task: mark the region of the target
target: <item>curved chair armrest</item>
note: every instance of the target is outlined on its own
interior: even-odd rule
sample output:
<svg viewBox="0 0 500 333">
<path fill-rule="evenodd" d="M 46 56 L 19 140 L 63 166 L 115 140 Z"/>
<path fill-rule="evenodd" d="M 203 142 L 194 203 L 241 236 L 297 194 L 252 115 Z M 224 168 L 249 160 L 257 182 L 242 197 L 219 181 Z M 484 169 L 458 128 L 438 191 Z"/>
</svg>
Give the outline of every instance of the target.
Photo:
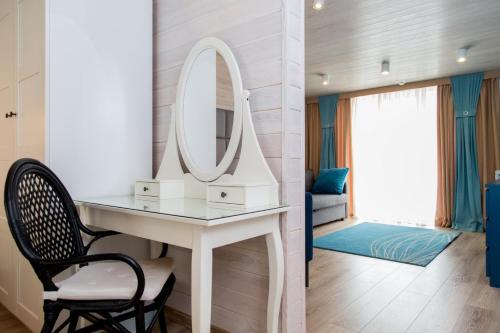
<svg viewBox="0 0 500 333">
<path fill-rule="evenodd" d="M 100 238 L 108 236 L 121 234 L 121 233 L 114 231 L 107 231 L 109 230 L 101 231 L 96 231 L 89 228 L 82 224 L 81 227 L 80 225 L 82 231 L 86 234 L 90 236 L 96 237 Z"/>
<path fill-rule="evenodd" d="M 85 256 L 75 257 L 67 259 L 46 261 L 47 260 L 41 260 L 38 264 L 49 267 L 69 267 L 73 265 L 78 265 L 87 264 L 92 262 L 109 261 L 119 261 L 123 262 L 131 267 L 137 277 L 137 288 L 135 292 L 133 297 L 131 298 L 131 302 L 141 301 L 140 300 L 144 291 L 145 285 L 145 278 L 144 273 L 142 269 L 138 263 L 132 258 L 124 254 L 116 253 L 107 253 L 103 254 L 87 255 Z"/>
<path fill-rule="evenodd" d="M 105 237 L 116 235 L 120 235 L 121 233 L 113 231 L 95 231 L 90 229 L 86 227 L 85 227 L 81 229 L 84 233 L 90 236 L 93 236 L 93 239 L 84 247 L 85 251 L 85 253 L 87 253 L 91 246 L 97 241 Z"/>
<path fill-rule="evenodd" d="M 85 253 L 87 253 L 93 243 L 102 238 L 109 236 L 117 235 L 121 234 L 121 233 L 113 231 L 96 231 L 89 228 L 80 220 L 80 217 L 76 208 L 76 206 L 74 206 L 73 212 L 76 219 L 77 224 L 80 231 L 90 236 L 95 237 L 84 247 Z"/>
</svg>

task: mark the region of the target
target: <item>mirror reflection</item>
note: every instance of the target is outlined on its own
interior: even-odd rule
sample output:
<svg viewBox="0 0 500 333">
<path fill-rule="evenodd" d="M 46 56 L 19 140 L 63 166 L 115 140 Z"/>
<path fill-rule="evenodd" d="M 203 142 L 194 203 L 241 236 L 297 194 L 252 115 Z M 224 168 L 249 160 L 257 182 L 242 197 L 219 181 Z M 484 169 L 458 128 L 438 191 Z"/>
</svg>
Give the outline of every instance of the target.
<svg viewBox="0 0 500 333">
<path fill-rule="evenodd" d="M 227 150 L 230 141 L 234 118 L 234 95 L 232 82 L 229 69 L 223 57 L 214 49 L 207 49 L 200 53 L 194 62 L 187 79 L 183 103 L 183 118 L 185 141 L 189 154 L 196 166 L 204 172 L 211 172 L 222 160 Z"/>
</svg>

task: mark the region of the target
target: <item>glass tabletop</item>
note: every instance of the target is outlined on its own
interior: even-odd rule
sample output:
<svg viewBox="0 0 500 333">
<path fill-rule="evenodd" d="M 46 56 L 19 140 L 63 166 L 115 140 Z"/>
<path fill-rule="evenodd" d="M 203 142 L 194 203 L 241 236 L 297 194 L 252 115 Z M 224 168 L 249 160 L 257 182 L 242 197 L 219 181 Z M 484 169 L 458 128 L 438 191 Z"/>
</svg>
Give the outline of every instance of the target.
<svg viewBox="0 0 500 333">
<path fill-rule="evenodd" d="M 137 198 L 133 195 L 127 196 L 112 196 L 106 197 L 86 198 L 75 200 L 77 204 L 98 206 L 139 211 L 202 220 L 206 221 L 238 216 L 272 210 L 277 210 L 276 213 L 288 210 L 286 205 L 270 205 L 246 208 L 242 207 L 232 207 L 224 208 L 208 205 L 205 199 L 182 198 L 170 199 L 149 199 Z"/>
</svg>

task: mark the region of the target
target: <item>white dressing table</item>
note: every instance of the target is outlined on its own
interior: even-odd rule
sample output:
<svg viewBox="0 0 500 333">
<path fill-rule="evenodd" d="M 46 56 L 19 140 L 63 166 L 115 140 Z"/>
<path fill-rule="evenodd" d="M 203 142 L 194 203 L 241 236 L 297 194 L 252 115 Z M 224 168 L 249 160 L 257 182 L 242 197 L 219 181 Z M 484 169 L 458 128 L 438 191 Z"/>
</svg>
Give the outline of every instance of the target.
<svg viewBox="0 0 500 333">
<path fill-rule="evenodd" d="M 212 289 L 212 253 L 215 248 L 259 236 L 265 236 L 268 250 L 269 264 L 269 287 L 267 317 L 268 332 L 277 332 L 284 274 L 283 252 L 279 226 L 279 214 L 288 210 L 286 206 L 271 205 L 238 211 L 208 207 L 204 199 L 168 199 L 148 202 L 131 196 L 122 196 L 118 197 L 108 197 L 80 200 L 76 202 L 79 208 L 82 221 L 88 225 L 186 248 L 192 249 L 191 304 L 193 333 L 210 332 Z"/>
<path fill-rule="evenodd" d="M 216 38 L 205 38 L 196 43 L 184 63 L 177 89 L 176 104 L 172 111 L 168 138 L 162 162 L 155 179 L 136 180 L 134 196 L 120 196 L 78 200 L 82 220 L 88 225 L 115 231 L 192 250 L 191 277 L 192 328 L 195 333 L 210 333 L 212 282 L 212 253 L 214 248 L 261 236 L 266 236 L 269 261 L 269 288 L 267 318 L 267 332 L 277 333 L 284 274 L 283 250 L 280 235 L 279 214 L 288 211 L 287 206 L 280 205 L 278 184 L 261 151 L 252 122 L 249 100 L 249 91 L 243 89 L 242 80 L 236 59 L 228 45 Z"/>
</svg>

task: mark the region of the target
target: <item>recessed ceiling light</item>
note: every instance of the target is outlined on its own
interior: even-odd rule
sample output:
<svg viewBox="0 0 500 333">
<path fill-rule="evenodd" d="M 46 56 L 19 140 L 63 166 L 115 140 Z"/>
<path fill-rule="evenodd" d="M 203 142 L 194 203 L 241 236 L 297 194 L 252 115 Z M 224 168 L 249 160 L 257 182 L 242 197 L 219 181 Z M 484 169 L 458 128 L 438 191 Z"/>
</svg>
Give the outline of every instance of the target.
<svg viewBox="0 0 500 333">
<path fill-rule="evenodd" d="M 313 9 L 318 10 L 319 10 L 323 9 L 325 0 L 313 0 Z"/>
<path fill-rule="evenodd" d="M 460 63 L 466 62 L 467 60 L 467 55 L 468 49 L 466 48 L 461 48 L 457 50 L 457 57 L 456 61 Z"/>
<path fill-rule="evenodd" d="M 327 86 L 330 82 L 330 75 L 328 74 L 323 74 L 321 75 L 322 85 Z"/>
<path fill-rule="evenodd" d="M 381 74 L 384 75 L 388 75 L 390 72 L 390 66 L 389 61 L 383 61 L 381 67 Z"/>
<path fill-rule="evenodd" d="M 406 82 L 402 80 L 398 82 L 398 85 L 403 86 L 407 83 Z"/>
</svg>

